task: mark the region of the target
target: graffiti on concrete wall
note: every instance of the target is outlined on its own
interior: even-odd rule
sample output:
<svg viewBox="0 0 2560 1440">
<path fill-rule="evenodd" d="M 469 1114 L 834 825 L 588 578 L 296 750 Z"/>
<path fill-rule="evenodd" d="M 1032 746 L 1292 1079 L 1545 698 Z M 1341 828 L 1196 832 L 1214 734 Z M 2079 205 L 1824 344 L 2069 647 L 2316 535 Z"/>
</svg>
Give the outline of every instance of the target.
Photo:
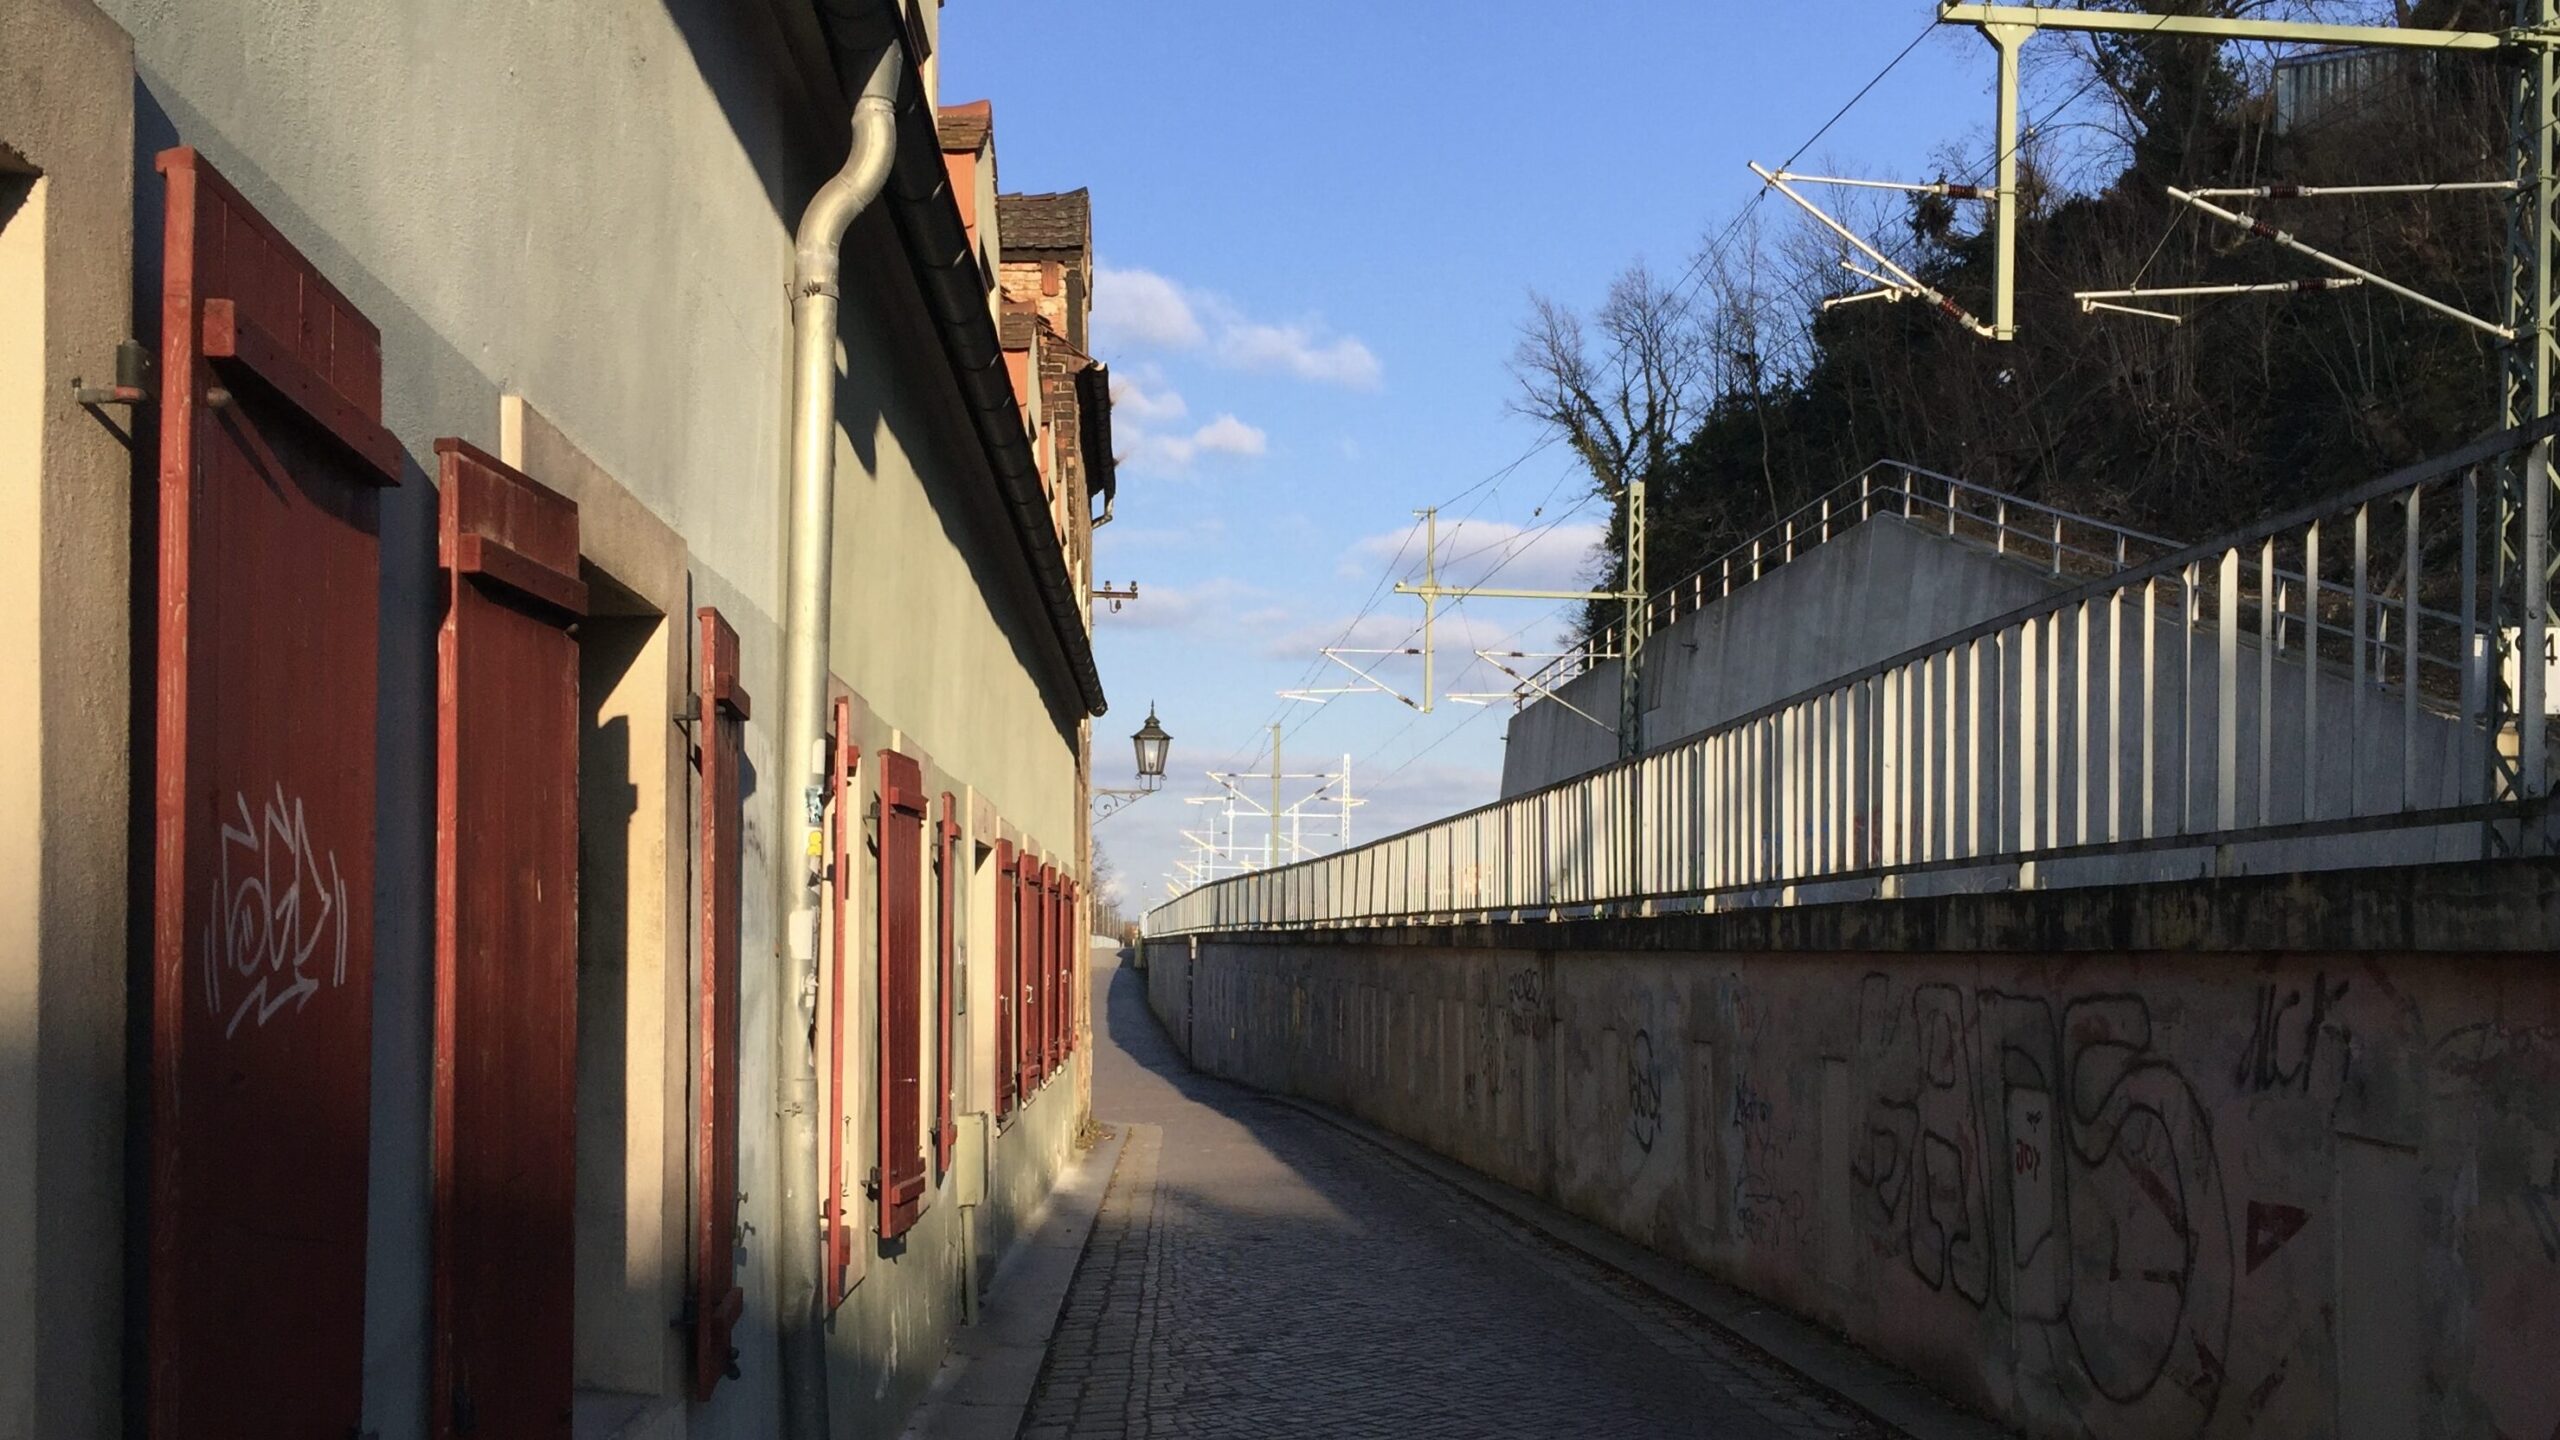
<svg viewBox="0 0 2560 1440">
<path fill-rule="evenodd" d="M 1663 1100 L 1662 1070 L 1657 1060 L 1650 1030 L 1640 1028 L 1634 1031 L 1627 1050 L 1625 1083 L 1629 1136 L 1642 1152 L 1650 1155 L 1661 1132 Z"/>
<path fill-rule="evenodd" d="M 2130 978 L 2083 990 L 2047 978 L 2101 967 L 2022 964 L 2016 978 L 1923 960 L 1886 974 L 1745 961 L 1711 970 L 1692 955 L 1675 964 L 1466 965 L 1412 980 L 1380 1013 L 1407 1090 L 1433 1118 L 1455 1113 L 1470 1071 L 1479 1108 L 1433 1141 L 1553 1189 L 1570 1208 L 1817 1316 L 1833 1310 L 1861 1338 L 2010 1418 L 2055 1434 L 2334 1436 L 2353 1361 L 2404 1346 L 2437 1408 L 2394 1433 L 2549 1435 L 2560 1422 L 2548 1365 L 2560 1333 L 2560 995 L 2537 970 L 2432 960 L 2293 968 L 2151 963 L 2102 967 Z M 2407 1286 L 2340 1289 L 2337 1257 L 2399 1246 L 2449 1258 Z M 1231 1004 L 1251 1035 L 1287 1033 L 1288 987 L 1238 983 Z M 1249 1074 L 1283 1071 L 1285 1047 L 1238 1057 Z M 2349 1145 L 2371 1161 L 2349 1185 Z"/>
<path fill-rule="evenodd" d="M 2344 1084 L 2350 1051 L 2331 1020 L 2332 1007 L 2346 995 L 2350 984 L 2343 978 L 2333 983 L 2325 973 L 2315 974 L 2308 988 L 2267 981 L 2257 985 L 2248 1041 L 2234 1071 L 2234 1086 L 2245 1092 L 2288 1091 L 2307 1094 L 2313 1089 L 2315 1069 L 2324 1069 L 2333 1086 Z M 2327 1047 L 2324 1068 L 2323 1041 Z"/>
<path fill-rule="evenodd" d="M 1548 1019 L 1545 989 L 1541 971 L 1535 966 L 1523 966 L 1512 971 L 1506 978 L 1504 1008 L 1505 1019 L 1515 1034 L 1543 1037 L 1547 1031 Z"/>
<path fill-rule="evenodd" d="M 1858 1013 L 1859 1058 L 1870 1088 L 1863 1133 L 1848 1162 L 1870 1233 L 1897 1252 L 1921 1284 L 1980 1310 L 1998 1308 L 2043 1344 L 2048 1382 L 2140 1416 L 2129 1428 L 2171 1433 L 2208 1421 L 2222 1398 L 2232 1322 L 2234 1241 L 2210 1116 L 2193 1083 L 2153 1045 L 2151 1012 L 2140 995 L 2099 993 L 2065 1001 L 1936 983 L 1902 985 L 1880 973 L 1862 981 Z"/>
<path fill-rule="evenodd" d="M 1758 994 L 1730 972 L 1717 987 L 1716 1007 L 1734 1039 L 1724 1127 L 1730 1215 L 1737 1234 L 1755 1246 L 1805 1247 L 1813 1242 L 1808 1198 L 1791 1163 L 1798 1146 L 1798 1117 L 1784 1095 L 1765 1088 L 1758 1077 L 1770 1017 Z"/>
</svg>

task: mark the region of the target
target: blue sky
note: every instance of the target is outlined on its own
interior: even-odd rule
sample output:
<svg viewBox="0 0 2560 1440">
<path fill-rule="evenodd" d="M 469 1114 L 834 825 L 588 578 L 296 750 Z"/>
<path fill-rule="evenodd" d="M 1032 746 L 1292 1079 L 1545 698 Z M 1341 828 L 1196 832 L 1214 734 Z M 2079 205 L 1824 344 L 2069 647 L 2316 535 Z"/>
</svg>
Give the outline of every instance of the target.
<svg viewBox="0 0 2560 1440">
<path fill-rule="evenodd" d="M 1783 160 L 1921 31 L 1932 0 L 1763 0 L 1759 3 L 1164 3 L 950 0 L 942 18 L 943 101 L 993 99 L 1001 185 L 1010 190 L 1092 189 L 1098 262 L 1096 341 L 1118 384 L 1119 518 L 1097 536 L 1097 577 L 1141 586 L 1140 601 L 1095 623 L 1111 713 L 1096 725 L 1097 785 L 1130 784 L 1127 736 L 1153 702 L 1176 741 L 1167 789 L 1099 827 L 1131 900 L 1157 902 L 1210 768 L 1259 769 L 1273 718 L 1286 721 L 1288 770 L 1352 760 L 1360 839 L 1494 799 L 1508 708 L 1443 703 L 1425 717 L 1377 694 L 1314 705 L 1279 702 L 1376 590 L 1421 507 L 1477 487 L 1443 517 L 1442 554 L 1475 574 L 1505 555 L 1504 585 L 1572 587 L 1601 513 L 1571 460 L 1507 410 L 1509 356 L 1532 289 L 1587 307 L 1633 259 L 1676 275 L 1757 187 L 1744 162 Z M 1946 144 L 1987 150 L 1992 52 L 1970 31 L 1945 31 L 1922 44 L 1806 156 L 1869 174 L 1918 176 Z M 1547 603 L 1477 601 L 1443 631 L 1440 689 L 1496 690 L 1499 676 L 1462 670 L 1476 644 L 1551 649 L 1563 619 Z M 1396 645 L 1419 620 L 1418 601 L 1385 595 L 1348 644 Z M 1419 669 L 1391 663 L 1385 675 L 1413 694 Z M 1418 541 L 1396 570 L 1419 567 Z"/>
</svg>

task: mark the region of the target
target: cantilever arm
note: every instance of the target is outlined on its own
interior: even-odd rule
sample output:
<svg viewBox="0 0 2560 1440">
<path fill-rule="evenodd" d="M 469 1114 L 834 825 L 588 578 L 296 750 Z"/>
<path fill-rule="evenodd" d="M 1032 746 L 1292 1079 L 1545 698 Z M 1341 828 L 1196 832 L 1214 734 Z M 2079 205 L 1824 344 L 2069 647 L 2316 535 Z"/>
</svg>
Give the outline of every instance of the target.
<svg viewBox="0 0 2560 1440">
<path fill-rule="evenodd" d="M 2485 320 L 2307 244 L 2283 230 L 2246 214 L 2231 211 L 2190 191 L 2167 186 L 2167 193 L 2174 199 L 2216 219 L 2303 255 L 2344 275 L 2388 291 L 2411 302 L 2505 340 L 2513 341 L 2517 334 L 2511 327 Z"/>
<path fill-rule="evenodd" d="M 1997 338 L 1995 331 L 1941 292 L 1929 286 L 1891 260 L 1882 251 L 1788 185 L 1778 174 L 1752 161 L 1748 167 L 1768 184 L 1871 260 L 1883 271 L 1886 282 L 1928 302 L 1973 332 L 1986 338 Z"/>
</svg>

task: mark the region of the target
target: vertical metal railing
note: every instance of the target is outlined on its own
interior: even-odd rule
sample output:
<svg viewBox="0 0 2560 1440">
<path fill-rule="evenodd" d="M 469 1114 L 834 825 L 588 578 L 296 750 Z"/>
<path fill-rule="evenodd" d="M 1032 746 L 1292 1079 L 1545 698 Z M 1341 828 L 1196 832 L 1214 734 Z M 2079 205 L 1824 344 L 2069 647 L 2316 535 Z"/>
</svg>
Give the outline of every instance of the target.
<svg viewBox="0 0 2560 1440">
<path fill-rule="evenodd" d="M 1203 884 L 1150 913 L 1150 933 L 1510 916 L 1653 912 L 1666 906 L 1783 903 L 1826 885 L 1949 870 L 2026 865 L 2151 850 L 2328 841 L 2327 859 L 2288 851 L 2286 863 L 2361 864 L 2478 854 L 2488 824 L 2533 837 L 2546 831 L 2548 717 L 2514 718 L 2543 691 L 2540 663 L 2517 664 L 2523 637 L 2492 622 L 2547 603 L 2542 575 L 2525 566 L 2494 574 L 2490 538 L 2524 522 L 2482 508 L 2497 502 L 2483 470 L 2560 422 L 2501 435 L 2204 544 L 2163 552 L 1611 768 L 1300 865 Z"/>
<path fill-rule="evenodd" d="M 2176 548 L 2176 542 L 2056 508 L 1899 461 L 1880 461 L 1776 521 L 1703 567 L 1654 593 L 1646 611 L 1658 625 L 1674 622 L 1800 558 L 1877 515 L 1889 514 L 2001 554 L 2017 553 L 2054 575 L 2107 573 L 2142 558 Z M 1585 645 L 1539 669 L 1517 692 L 1524 699 L 1562 684 L 1614 656 L 1613 646 Z"/>
</svg>

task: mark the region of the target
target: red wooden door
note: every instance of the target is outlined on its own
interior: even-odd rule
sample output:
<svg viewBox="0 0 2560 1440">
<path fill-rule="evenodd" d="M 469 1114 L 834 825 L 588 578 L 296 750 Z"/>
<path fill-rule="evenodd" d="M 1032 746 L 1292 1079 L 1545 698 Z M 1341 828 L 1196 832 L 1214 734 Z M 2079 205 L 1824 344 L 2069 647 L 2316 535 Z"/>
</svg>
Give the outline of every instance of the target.
<svg viewBox="0 0 2560 1440">
<path fill-rule="evenodd" d="M 440 439 L 440 558 L 447 575 L 447 608 L 439 638 L 438 862 L 434 1101 L 433 1430 L 442 1437 L 567 1437 L 571 1422 L 575 1149 L 579 676 L 577 644 L 568 627 L 585 613 L 576 505 L 462 441 Z"/>
<path fill-rule="evenodd" d="M 166 187 L 159 524 L 146 1350 L 148 1433 L 164 1440 L 349 1436 L 360 1422 L 370 1083 L 380 487 L 398 483 L 403 456 L 381 424 L 377 330 L 191 149 L 158 156 Z"/>
<path fill-rule="evenodd" d="M 902 1235 L 922 1213 L 927 1186 L 922 1134 L 922 874 L 927 803 L 920 768 L 913 759 L 894 751 L 882 752 L 878 887 L 879 1227 L 883 1239 Z"/>
<path fill-rule="evenodd" d="M 738 1135 L 739 1030 L 743 727 L 751 703 L 739 680 L 739 638 L 715 608 L 698 611 L 697 790 L 699 799 L 697 857 L 700 916 L 696 1115 L 694 1278 L 692 1304 L 696 1400 L 709 1400 L 721 1379 L 736 1373 L 731 1334 L 743 1310 L 743 1293 L 735 1279 Z"/>
</svg>

